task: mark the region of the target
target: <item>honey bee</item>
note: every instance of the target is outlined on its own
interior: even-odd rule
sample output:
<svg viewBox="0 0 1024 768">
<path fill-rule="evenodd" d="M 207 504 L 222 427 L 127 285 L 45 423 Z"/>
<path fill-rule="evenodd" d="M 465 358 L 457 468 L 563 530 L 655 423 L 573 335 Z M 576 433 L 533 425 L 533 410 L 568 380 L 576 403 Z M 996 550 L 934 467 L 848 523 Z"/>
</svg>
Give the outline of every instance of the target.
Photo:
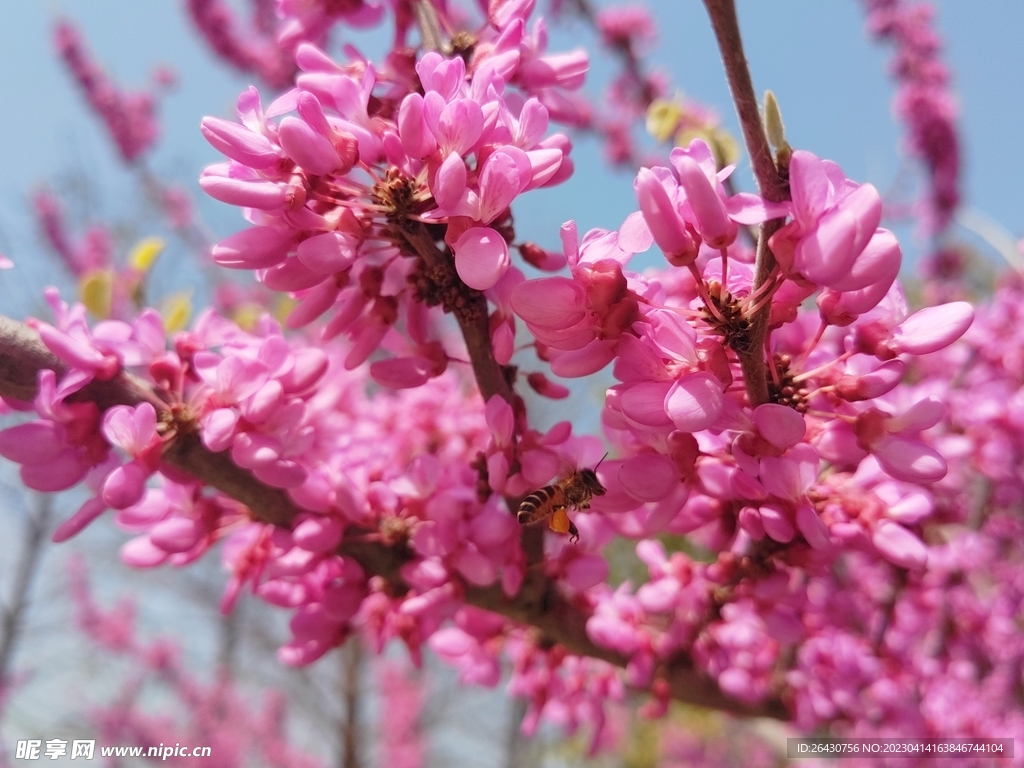
<svg viewBox="0 0 1024 768">
<path fill-rule="evenodd" d="M 568 516 L 568 511 L 575 509 L 589 509 L 592 497 L 604 495 L 606 491 L 598 479 L 596 471 L 604 457 L 594 468 L 574 469 L 569 475 L 555 483 L 541 488 L 527 496 L 521 503 L 517 515 L 519 523 L 525 525 L 547 519 L 551 530 L 563 534 L 568 533 L 572 542 L 579 540 L 578 530 Z"/>
</svg>

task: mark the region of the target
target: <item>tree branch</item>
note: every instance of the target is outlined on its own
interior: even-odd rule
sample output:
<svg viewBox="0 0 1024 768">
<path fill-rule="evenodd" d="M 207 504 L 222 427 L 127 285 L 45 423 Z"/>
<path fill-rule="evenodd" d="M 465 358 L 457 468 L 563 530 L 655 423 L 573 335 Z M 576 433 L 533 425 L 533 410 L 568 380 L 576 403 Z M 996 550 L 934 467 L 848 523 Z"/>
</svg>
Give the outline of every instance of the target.
<svg viewBox="0 0 1024 768">
<path fill-rule="evenodd" d="M 765 132 L 744 51 L 733 0 L 703 0 L 717 40 L 731 93 L 737 112 L 756 181 L 761 194 L 767 201 L 780 202 L 789 199 L 788 184 L 778 170 Z M 764 348 L 771 303 L 766 303 L 751 320 L 748 350 L 738 353 L 751 406 L 757 406 L 769 402 Z M 768 238 L 783 225 L 781 218 L 765 222 L 760 226 L 752 292 L 756 293 L 759 288 L 767 282 L 776 266 L 775 258 L 768 246 Z"/>
<path fill-rule="evenodd" d="M 629 659 L 592 642 L 586 632 L 587 614 L 564 598 L 553 581 L 543 576 L 542 600 L 524 592 L 512 597 L 505 596 L 498 584 L 487 587 L 463 586 L 466 601 L 474 606 L 503 615 L 513 621 L 535 627 L 546 640 L 564 646 L 570 653 L 592 657 L 624 668 Z M 283 491 L 262 484 L 249 472 L 231 463 L 226 452 L 213 453 L 204 447 L 196 434 L 177 436 L 163 453 L 163 460 L 246 505 L 255 521 L 286 527 L 301 513 Z M 0 315 L 0 395 L 29 402 L 35 395 L 39 370 L 48 368 L 62 375 L 68 367 L 51 353 L 30 328 Z M 724 695 L 715 682 L 695 669 L 687 659 L 669 664 L 664 671 L 674 698 L 687 703 L 743 714 L 787 719 L 787 711 L 780 700 L 772 699 L 750 708 Z M 378 542 L 351 539 L 341 542 L 338 553 L 355 559 L 368 573 L 383 577 L 398 591 L 406 589 L 399 572 L 409 554 Z M 159 403 L 163 412 L 169 409 L 142 380 L 124 372 L 110 382 L 95 381 L 74 396 L 78 399 L 91 401 L 104 410 L 117 404 L 136 405 L 143 401 Z"/>
<path fill-rule="evenodd" d="M 430 271 L 430 278 L 437 286 L 451 287 L 458 296 L 447 296 L 445 306 L 456 318 L 465 341 L 478 387 L 485 401 L 496 393 L 516 408 L 516 397 L 502 367 L 494 357 L 490 336 L 489 317 L 487 302 L 483 294 L 467 287 L 461 281 L 449 256 L 440 250 L 424 225 L 415 224 L 401 229 L 399 234 L 412 251 L 419 256 Z"/>
<path fill-rule="evenodd" d="M 737 18 L 733 0 L 704 0 L 719 46 L 732 97 L 735 104 L 747 148 L 750 155 L 752 167 L 761 195 L 770 202 L 780 202 L 788 199 L 788 186 L 776 167 L 761 119 L 758 103 L 744 52 Z"/>
</svg>

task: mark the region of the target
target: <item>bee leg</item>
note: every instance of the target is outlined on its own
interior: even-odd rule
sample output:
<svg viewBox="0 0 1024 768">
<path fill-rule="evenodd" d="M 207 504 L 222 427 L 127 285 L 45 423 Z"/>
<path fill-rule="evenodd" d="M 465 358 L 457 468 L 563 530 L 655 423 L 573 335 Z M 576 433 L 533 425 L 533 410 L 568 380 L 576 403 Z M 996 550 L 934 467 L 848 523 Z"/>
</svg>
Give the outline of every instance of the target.
<svg viewBox="0 0 1024 768">
<path fill-rule="evenodd" d="M 570 520 L 569 525 L 569 529 L 570 543 L 575 543 L 579 541 L 579 534 L 578 530 L 574 524 Z"/>
</svg>

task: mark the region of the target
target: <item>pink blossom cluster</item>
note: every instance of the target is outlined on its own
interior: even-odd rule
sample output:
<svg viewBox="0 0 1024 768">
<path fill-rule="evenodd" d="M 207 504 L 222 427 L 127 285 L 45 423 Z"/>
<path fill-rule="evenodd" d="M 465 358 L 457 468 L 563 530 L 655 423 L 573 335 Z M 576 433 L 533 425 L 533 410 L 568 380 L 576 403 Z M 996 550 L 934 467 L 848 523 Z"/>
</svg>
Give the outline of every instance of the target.
<svg viewBox="0 0 1024 768">
<path fill-rule="evenodd" d="M 103 226 L 92 226 L 84 233 L 78 242 L 72 242 L 65 223 L 59 200 L 48 189 L 41 189 L 33 195 L 32 201 L 38 225 L 48 245 L 61 259 L 75 277 L 81 277 L 95 270 L 104 268 L 110 264 L 112 258 L 113 244 L 109 231 Z"/>
<path fill-rule="evenodd" d="M 46 188 L 36 191 L 32 200 L 38 226 L 47 244 L 78 283 L 79 291 L 90 311 L 100 319 L 129 317 L 135 313 L 145 298 L 145 279 L 149 268 L 163 246 L 142 241 L 135 248 L 150 249 L 151 258 L 137 259 L 134 254 L 120 265 L 115 259 L 115 248 L 111 232 L 105 225 L 93 224 L 75 239 L 65 220 L 60 200 Z"/>
<path fill-rule="evenodd" d="M 613 738 L 620 734 L 608 720 L 608 708 L 614 703 L 624 701 L 626 691 L 621 675 L 615 667 L 599 660 L 567 654 L 560 649 L 546 650 L 527 639 L 513 637 L 508 644 L 514 667 L 509 686 L 510 693 L 528 699 L 528 710 L 521 727 L 525 735 L 533 735 L 543 719 L 559 726 L 571 735 L 583 728 L 588 730 L 589 754 L 593 755 L 614 745 Z"/>
<path fill-rule="evenodd" d="M 730 720 L 723 724 L 721 728 L 710 733 L 703 733 L 697 728 L 688 728 L 685 723 L 666 725 L 660 735 L 660 760 L 658 764 L 667 768 L 769 768 L 778 764 L 779 755 L 767 739 L 759 737 L 752 729 L 744 729 L 741 723 Z M 812 759 L 802 759 L 800 764 L 812 768 L 819 768 L 825 762 Z"/>
<path fill-rule="evenodd" d="M 951 408 L 931 429 L 930 441 L 949 463 L 949 475 L 928 487 L 915 488 L 885 475 L 879 462 L 864 462 L 853 475 L 837 472 L 827 478 L 829 505 L 861 506 L 862 513 L 918 530 L 928 545 L 925 560 L 903 564 L 875 542 L 878 552 L 857 545 L 842 558 L 842 569 L 821 569 L 822 563 L 789 554 L 766 578 L 762 572 L 742 583 L 719 579 L 726 568 L 751 567 L 728 552 L 706 567 L 677 552 L 668 561 L 662 548 L 646 542 L 637 552 L 651 567 L 651 580 L 637 591 L 638 607 L 622 601 L 613 625 L 595 616 L 590 626 L 592 636 L 605 642 L 652 643 L 650 631 L 637 637 L 640 616 L 684 590 L 690 626 L 706 621 L 709 604 L 721 616 L 694 643 L 694 657 L 715 668 L 705 648 L 738 653 L 718 682 L 739 698 L 757 694 L 756 678 L 743 679 L 756 669 L 758 656 L 789 646 L 796 649 L 796 663 L 785 675 L 800 728 L 812 729 L 824 722 L 838 723 L 838 734 L 870 737 L 930 733 L 968 737 L 1021 732 L 1023 721 L 1013 695 L 1019 680 L 1018 653 L 1024 639 L 1010 618 L 1020 609 L 1020 461 L 1019 396 L 1022 370 L 1018 354 L 1020 283 L 1015 278 L 1001 289 L 961 342 L 912 361 L 918 382 L 908 397 L 941 397 Z M 732 602 L 717 606 L 708 598 L 726 586 L 738 591 Z M 729 541 L 722 531 L 696 532 L 707 543 Z M 773 659 L 761 684 L 778 684 Z M 709 577 L 718 579 L 717 591 L 698 584 Z M 988 501 L 979 507 L 979 482 Z"/>
<path fill-rule="evenodd" d="M 281 0 L 278 10 L 297 69 L 293 87 L 265 106 L 254 87 L 237 98 L 238 122 L 208 116 L 202 134 L 227 160 L 206 169 L 199 183 L 212 198 L 241 207 L 250 226 L 212 248 L 219 266 L 252 272 L 263 287 L 295 302 L 282 325 L 265 314 L 245 328 L 210 311 L 170 340 L 156 311 L 90 325 L 84 308 L 47 293 L 55 318 L 30 322 L 67 371 L 41 371 L 35 402 L 9 404 L 39 417 L 0 432 L 0 455 L 18 462 L 26 486 L 52 492 L 84 483 L 91 496 L 56 534 L 68 539 L 110 508 L 118 525 L 135 534 L 121 555 L 136 567 L 188 564 L 222 541 L 227 611 L 244 589 L 290 612 L 291 639 L 278 653 L 285 664 L 310 664 L 357 631 L 377 653 L 399 638 L 418 665 L 424 645 L 456 667 L 463 682 L 494 686 L 511 659 L 510 691 L 530 701 L 524 730 L 531 734 L 543 719 L 590 732 L 593 750 L 615 742 L 608 704 L 624 700 L 627 685 L 652 692 L 648 715 L 667 712 L 672 672 L 685 667 L 739 709 L 787 708 L 799 729 L 833 728 L 852 735 L 1020 733 L 1019 532 L 1021 425 L 1020 289 L 1008 286 L 973 332 L 971 306 L 958 301 L 911 312 L 897 279 L 902 249 L 882 223 L 880 193 L 803 148 L 780 160 L 781 194 L 736 193 L 712 146 L 698 138 L 635 175 L 637 209 L 616 230 L 563 228 L 561 256 L 517 237 L 510 206 L 525 192 L 563 182 L 573 171 L 569 137 L 548 131 L 551 120 L 588 128 L 593 115 L 576 96 L 588 64 L 583 52 L 548 53 L 546 28 L 528 0 L 488 3 L 484 25 L 470 33 L 444 2 L 421 6 L 448 37 L 406 50 L 414 8 L 393 2 L 397 45 L 378 67 L 350 46 L 339 63 L 318 47 L 334 20 L 376 21 L 378 4 Z M 938 222 L 955 207 L 955 145 L 930 132 L 945 71 L 933 71 L 934 41 L 888 5 L 875 4 L 872 20 L 909 31 L 907 109 L 936 177 Z M 585 377 L 612 366 L 601 418 L 611 457 L 597 437 L 575 435 L 568 421 L 537 430 L 516 390 L 520 378 L 549 398 L 569 391 L 536 369 L 523 378 L 513 363 L 520 324 L 533 336 L 528 345 L 557 378 Z M 301 510 L 286 526 L 255 521 L 240 500 L 202 484 L 167 458 L 195 440 L 231 470 Z M 516 601 L 540 582 L 539 615 L 574 613 L 582 645 L 601 658 L 582 656 L 518 623 L 528 609 Z M 549 500 L 548 515 L 571 512 L 573 537 L 521 535 L 515 512 L 531 491 Z M 631 47 L 650 32 L 642 15 L 604 13 L 598 23 L 609 44 Z M 564 484 L 578 468 L 593 468 L 603 491 L 565 511 Z M 640 99 L 622 83 L 618 96 L 631 123 L 656 90 L 653 79 Z M 134 403 L 100 407 L 94 392 L 128 381 Z M 630 272 L 631 258 L 657 245 L 670 268 Z M 195 3 L 209 29 L 231 37 L 216 3 Z M 396 562 L 374 570 L 360 547 L 380 547 Z M 531 267 L 564 274 L 528 279 L 513 259 L 516 250 Z M 610 578 L 614 557 L 630 559 L 632 578 Z M 478 390 L 461 375 L 472 366 Z"/>
<path fill-rule="evenodd" d="M 262 706 L 255 706 L 250 693 L 239 689 L 227 675 L 217 674 L 213 680 L 202 680 L 189 672 L 177 647 L 167 639 L 157 639 L 148 643 L 138 637 L 134 617 L 134 603 L 122 599 L 115 608 L 105 609 L 96 603 L 91 592 L 84 562 L 75 558 L 69 565 L 72 596 L 75 602 L 77 623 L 81 632 L 104 652 L 131 663 L 131 668 L 113 701 L 105 705 L 94 704 L 89 716 L 102 742 L 141 746 L 146 749 L 157 744 L 181 744 L 210 746 L 210 754 L 202 761 L 218 768 L 238 768 L 251 765 L 265 765 L 280 768 L 318 768 L 320 761 L 289 744 L 285 727 L 287 711 L 284 697 L 276 691 L 269 692 Z M 150 715 L 138 704 L 143 691 L 159 687 L 167 690 L 179 712 Z M 165 758 L 168 765 L 185 765 L 190 758 Z"/>
<path fill-rule="evenodd" d="M 812 628 L 786 681 L 794 689 L 796 721 L 805 729 L 821 722 L 840 722 L 839 732 L 855 736 L 889 736 L 930 733 L 978 739 L 995 733 L 1022 734 L 1024 721 L 1014 697 L 1022 638 L 1012 619 L 1020 606 L 1020 520 L 998 512 L 989 517 L 975 533 L 933 524 L 931 532 L 944 531 L 948 543 L 931 547 L 927 569 L 895 579 L 889 565 L 859 555 L 847 559 L 847 573 L 818 576 L 808 581 L 805 626 Z"/>
<path fill-rule="evenodd" d="M 429 647 L 439 657 L 457 668 L 459 682 L 494 687 L 502 680 L 502 656 L 508 656 L 513 667 L 507 684 L 510 693 L 528 700 L 527 712 L 520 729 L 525 735 L 532 736 L 543 721 L 553 722 L 571 734 L 583 729 L 588 733 L 591 753 L 614 747 L 618 735 L 608 714 L 608 707 L 624 700 L 626 690 L 619 670 L 606 662 L 569 653 L 562 648 L 544 649 L 526 632 L 499 616 L 465 605 L 455 613 L 451 624 L 437 630 L 430 639 Z"/>
<path fill-rule="evenodd" d="M 450 310 L 452 298 L 434 279 L 430 257 L 453 260 L 463 284 L 478 291 L 493 288 L 510 267 L 509 243 L 514 236 L 508 206 L 522 192 L 562 182 L 572 171 L 569 140 L 562 134 L 547 135 L 550 111 L 545 101 L 557 107 L 560 89 L 580 86 L 587 60 L 577 55 L 544 55 L 544 35 L 527 36 L 524 25 L 531 3 L 507 4 L 493 21 L 492 39 L 482 37 L 469 64 L 427 52 L 413 68 L 378 70 L 363 59 L 339 66 L 310 44 L 299 45 L 297 86 L 264 110 L 254 88 L 238 98 L 239 124 L 213 117 L 203 120 L 203 135 L 231 160 L 205 170 L 200 185 L 218 200 L 244 207 L 252 226 L 215 246 L 213 260 L 228 268 L 254 270 L 267 288 L 290 293 L 299 301 L 287 320 L 288 328 L 304 327 L 326 313 L 330 319 L 320 332 L 326 340 L 345 332 L 355 343 L 346 365 L 357 367 L 381 345 L 392 348 L 400 362 L 378 365 L 376 371 L 388 386 L 413 386 L 444 371 L 448 361 L 439 340 L 427 332 L 427 306 L 443 302 Z M 400 222 L 419 224 L 419 258 L 410 258 Z M 509 337 L 509 312 L 495 320 L 495 332 Z"/>
<path fill-rule="evenodd" d="M 948 402 L 948 414 L 929 430 L 932 443 L 949 463 L 947 476 L 928 487 L 908 492 L 880 476 L 878 467 L 861 467 L 852 479 L 873 487 L 873 495 L 862 498 L 880 515 L 917 527 L 928 546 L 926 564 L 904 573 L 867 552 L 847 554 L 841 571 L 815 574 L 798 592 L 805 638 L 786 681 L 794 693 L 795 716 L 802 727 L 812 728 L 823 722 L 840 723 L 838 732 L 858 736 L 893 736 L 928 733 L 975 737 L 996 733 L 1020 733 L 1024 721 L 1014 697 L 1022 638 L 1012 619 L 1021 604 L 1019 505 L 1022 498 L 1019 393 L 1024 372 L 1019 357 L 1021 287 L 1015 276 L 1001 286 L 959 343 L 913 360 L 914 390 Z M 970 764 L 991 764 L 982 758 Z"/>
<path fill-rule="evenodd" d="M 131 162 L 137 159 L 155 143 L 159 135 L 159 127 L 156 117 L 156 107 L 153 95 L 142 92 L 123 92 L 108 76 L 91 57 L 77 29 L 67 21 L 58 21 L 54 31 L 54 38 L 57 51 L 85 96 L 90 106 L 103 123 L 125 161 Z"/>
<path fill-rule="evenodd" d="M 1019 276 L 1011 273 L 998 286 L 961 343 L 941 353 L 924 358 L 917 367 L 935 393 L 949 403 L 949 429 L 943 438 L 949 445 L 946 451 L 960 459 L 954 466 L 958 471 L 940 484 L 943 497 L 947 497 L 951 519 L 959 521 L 968 520 L 975 514 L 962 490 L 976 474 L 984 479 L 990 498 L 987 509 L 1012 513 L 1024 500 L 1024 434 L 1020 431 L 1024 421 L 1024 368 L 1021 300 L 1024 292 Z"/>
<path fill-rule="evenodd" d="M 799 666 L 800 688 L 808 692 L 799 698 L 798 715 L 807 720 L 842 712 L 851 734 L 950 733 L 966 736 L 997 733 L 1020 734 L 1024 723 L 1015 695 L 1020 675 L 1018 661 L 1024 642 L 1016 622 L 1022 598 L 1020 505 L 1022 498 L 1021 390 L 1024 374 L 1020 353 L 1021 282 L 1016 275 L 1003 281 L 959 344 L 915 360 L 912 370 L 920 389 L 948 402 L 948 415 L 933 430 L 933 442 L 949 460 L 950 472 L 903 512 L 931 507 L 924 534 L 937 543 L 929 549 L 928 567 L 901 584 L 884 567 L 854 560 L 850 576 L 824 590 L 815 601 L 826 611 L 819 622 L 838 629 L 851 658 L 860 657 L 861 677 L 870 685 L 841 698 L 822 689 L 820 662 L 807 657 Z M 871 642 L 864 642 L 863 624 L 872 626 Z M 831 673 L 852 679 L 849 671 Z"/>
<path fill-rule="evenodd" d="M 960 201 L 960 152 L 956 121 L 959 111 L 950 87 L 951 75 L 941 56 L 942 42 L 934 27 L 934 8 L 928 3 L 905 0 L 866 0 L 867 28 L 878 39 L 891 42 L 897 48 L 891 71 L 899 86 L 894 105 L 897 114 L 907 125 L 907 148 L 912 155 L 920 158 L 927 168 L 929 179 L 927 218 L 929 228 L 934 232 L 940 232 L 948 227 Z"/>
<path fill-rule="evenodd" d="M 295 67 L 291 56 L 279 46 L 274 34 L 278 22 L 263 11 L 264 4 L 257 4 L 253 11 L 254 30 L 247 34 L 239 30 L 235 15 L 229 5 L 221 0 L 188 0 L 185 7 L 194 25 L 210 47 L 220 58 L 235 68 L 245 72 L 253 72 L 272 88 L 283 88 L 290 84 L 293 78 Z"/>
<path fill-rule="evenodd" d="M 512 306 L 536 337 L 539 351 L 558 375 L 585 376 L 612 362 L 617 384 L 608 391 L 602 422 L 620 457 L 604 462 L 598 474 L 607 491 L 581 519 L 612 534 L 643 538 L 666 532 L 687 534 L 719 556 L 711 566 L 695 563 L 679 552 L 669 557 L 657 541 L 641 542 L 636 553 L 650 568 L 650 581 L 639 589 L 599 587 L 588 631 L 592 639 L 629 657 L 636 684 L 646 684 L 655 666 L 685 650 L 738 701 L 762 701 L 774 684 L 781 646 L 802 640 L 801 600 L 786 598 L 788 576 L 771 568 L 758 575 L 754 564 L 779 561 L 819 570 L 850 549 L 866 551 L 906 570 L 926 565 L 929 550 L 920 538 L 921 522 L 933 512 L 928 496 L 915 489 L 944 477 L 947 461 L 923 434 L 945 416 L 941 401 L 931 390 L 901 386 L 908 359 L 945 348 L 967 330 L 973 313 L 960 302 L 909 314 L 896 280 L 901 250 L 890 232 L 879 228 L 881 201 L 873 187 L 848 181 L 837 166 L 798 149 L 789 166 L 792 202 L 772 205 L 752 195 L 728 195 L 707 144 L 697 139 L 687 148 L 672 151 L 672 167 L 640 170 L 635 184 L 641 209 L 616 232 L 592 231 L 578 244 L 573 226 L 562 228 L 571 275 L 520 282 L 512 293 Z M 769 317 L 767 346 L 772 358 L 767 402 L 751 407 L 743 367 L 750 324 L 761 308 Z M 778 263 L 766 282 L 755 287 L 751 255 L 738 239 L 740 228 L 788 212 L 790 218 L 770 239 Z M 629 258 L 655 242 L 678 271 L 637 275 L 624 271 Z M 812 294 L 818 294 L 814 311 L 800 308 Z"/>
<path fill-rule="evenodd" d="M 281 651 L 289 663 L 308 663 L 344 639 L 371 586 L 360 566 L 333 553 L 344 535 L 382 537 L 388 544 L 406 544 L 417 554 L 402 571 L 415 593 L 381 608 L 368 598 L 364 622 L 379 643 L 397 634 L 417 649 L 458 602 L 449 582 L 455 573 L 473 584 L 486 585 L 501 579 L 510 595 L 517 589 L 524 569 L 515 520 L 498 507 L 498 497 L 486 492 L 482 502 L 471 460 L 487 443 L 483 413 L 463 407 L 461 384 L 450 375 L 395 396 L 385 408 L 386 396 L 367 397 L 366 368 L 346 373 L 344 348 L 302 345 L 284 338 L 278 325 L 266 317 L 251 334 L 210 313 L 201 316 L 192 330 L 176 335 L 172 349 L 166 349 L 160 316 L 149 310 L 133 322 L 107 321 L 89 329 L 81 305 L 68 306 L 50 293 L 58 324 L 34 323 L 44 341 L 72 370 L 58 382 L 52 370 L 41 372 L 39 394 L 33 404 L 13 403 L 17 408 L 33 408 L 41 418 L 0 432 L 0 455 L 20 463 L 23 482 L 40 491 L 57 491 L 84 481 L 94 494 L 54 534 L 58 541 L 74 535 L 111 507 L 119 525 L 140 535 L 124 545 L 123 559 L 138 567 L 191 563 L 217 541 L 227 538 L 223 557 L 232 575 L 224 601 L 227 608 L 246 583 L 268 602 L 296 610 L 293 643 Z M 241 505 L 219 494 L 210 495 L 194 480 L 160 459 L 165 444 L 189 432 L 199 432 L 203 443 L 271 487 L 284 489 L 293 502 L 308 512 L 289 530 L 250 523 Z M 126 368 L 148 379 L 170 402 L 147 403 L 114 406 L 101 415 L 94 403 L 72 399 L 91 380 L 109 380 Z M 420 632 L 404 624 L 425 622 Z"/>
</svg>

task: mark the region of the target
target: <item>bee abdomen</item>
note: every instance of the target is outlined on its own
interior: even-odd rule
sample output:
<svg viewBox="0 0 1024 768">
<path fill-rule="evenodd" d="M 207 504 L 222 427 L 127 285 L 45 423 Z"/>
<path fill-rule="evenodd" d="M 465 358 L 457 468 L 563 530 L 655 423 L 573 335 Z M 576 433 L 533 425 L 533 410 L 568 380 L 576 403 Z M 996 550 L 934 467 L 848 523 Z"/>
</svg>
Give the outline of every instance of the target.
<svg viewBox="0 0 1024 768">
<path fill-rule="evenodd" d="M 518 511 L 517 518 L 522 525 L 533 521 L 538 510 L 548 502 L 556 492 L 556 487 L 552 485 L 548 485 L 528 495 L 521 503 Z"/>
</svg>

